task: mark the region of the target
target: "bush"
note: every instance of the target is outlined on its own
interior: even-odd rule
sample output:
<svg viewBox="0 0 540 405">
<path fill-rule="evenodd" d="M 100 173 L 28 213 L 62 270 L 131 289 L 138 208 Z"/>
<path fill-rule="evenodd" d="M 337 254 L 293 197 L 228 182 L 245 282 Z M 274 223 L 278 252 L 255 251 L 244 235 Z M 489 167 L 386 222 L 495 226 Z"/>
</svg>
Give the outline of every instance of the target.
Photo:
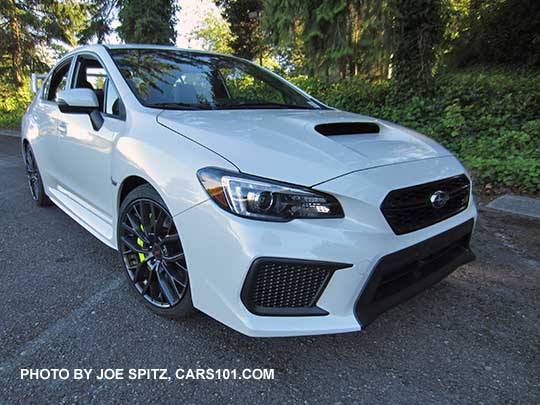
<svg viewBox="0 0 540 405">
<path fill-rule="evenodd" d="M 11 84 L 5 84 L 0 81 L 0 93 L 4 96 L 0 100 L 0 128 L 19 128 L 22 116 L 25 110 L 32 99 L 32 95 L 29 89 L 29 83 L 25 83 L 19 88 L 18 88 Z"/>
<path fill-rule="evenodd" d="M 389 120 L 414 129 L 435 139 L 457 155 L 473 174 L 478 185 L 491 189 L 503 187 L 523 192 L 540 193 L 540 77 L 537 71 L 512 71 L 475 68 L 465 70 L 440 73 L 436 78 L 436 94 L 430 97 L 414 96 L 404 100 L 396 98 L 387 82 L 370 83 L 359 79 L 350 79 L 336 83 L 325 83 L 320 80 L 303 77 L 291 79 L 296 84 L 324 102 L 341 109 Z"/>
</svg>

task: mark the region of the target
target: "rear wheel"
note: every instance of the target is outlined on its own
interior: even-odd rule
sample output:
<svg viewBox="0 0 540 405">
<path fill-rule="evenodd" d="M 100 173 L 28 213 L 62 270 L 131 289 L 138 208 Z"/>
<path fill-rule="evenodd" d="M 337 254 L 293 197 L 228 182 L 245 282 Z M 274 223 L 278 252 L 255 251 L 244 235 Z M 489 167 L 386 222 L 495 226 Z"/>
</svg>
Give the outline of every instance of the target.
<svg viewBox="0 0 540 405">
<path fill-rule="evenodd" d="M 30 145 L 26 145 L 25 150 L 24 156 L 27 179 L 31 194 L 32 198 L 37 206 L 47 206 L 51 204 L 51 202 L 45 193 L 43 184 L 41 176 L 32 149 Z"/>
<path fill-rule="evenodd" d="M 130 192 L 126 197 L 121 206 L 117 232 L 119 252 L 122 258 L 128 280 L 139 298 L 154 312 L 160 315 L 175 318 L 186 317 L 194 312 L 190 290 L 187 263 L 179 235 L 171 215 L 157 192 L 150 185 L 142 185 Z"/>
</svg>

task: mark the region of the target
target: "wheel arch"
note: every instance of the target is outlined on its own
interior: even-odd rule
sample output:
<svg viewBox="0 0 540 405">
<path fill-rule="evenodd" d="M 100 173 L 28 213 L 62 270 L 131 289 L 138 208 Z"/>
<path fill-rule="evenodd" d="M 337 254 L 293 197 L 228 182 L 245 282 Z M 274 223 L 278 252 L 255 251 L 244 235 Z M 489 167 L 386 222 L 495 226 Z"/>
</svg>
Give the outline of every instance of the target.
<svg viewBox="0 0 540 405">
<path fill-rule="evenodd" d="M 122 203 L 130 192 L 139 186 L 147 184 L 153 188 L 164 201 L 165 201 L 163 194 L 153 181 L 139 174 L 132 174 L 127 176 L 118 184 L 117 199 L 116 206 L 118 215 L 120 215 L 120 208 Z"/>
<path fill-rule="evenodd" d="M 25 157 L 26 150 L 29 145 L 30 147 L 30 143 L 27 138 L 23 136 L 21 140 L 21 152 L 23 156 L 23 159 L 27 159 Z"/>
</svg>

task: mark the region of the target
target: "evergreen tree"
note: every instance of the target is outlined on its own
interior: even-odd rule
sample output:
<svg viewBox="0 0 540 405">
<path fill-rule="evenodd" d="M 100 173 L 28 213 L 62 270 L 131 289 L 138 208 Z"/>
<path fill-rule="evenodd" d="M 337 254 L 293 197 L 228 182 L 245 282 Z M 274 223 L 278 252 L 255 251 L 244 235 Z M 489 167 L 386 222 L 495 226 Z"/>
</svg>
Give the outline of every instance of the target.
<svg viewBox="0 0 540 405">
<path fill-rule="evenodd" d="M 359 67 L 364 67 L 368 72 L 375 64 L 383 71 L 387 63 L 379 64 L 380 60 L 389 57 L 384 39 L 386 0 L 315 0 L 311 1 L 291 0 L 284 2 L 277 0 L 264 0 L 263 25 L 273 43 L 288 49 L 296 47 L 300 44 L 306 63 L 306 74 L 344 77 L 358 73 Z"/>
<path fill-rule="evenodd" d="M 252 60 L 257 57 L 261 63 L 263 55 L 269 50 L 265 40 L 265 33 L 261 31 L 261 26 L 260 22 L 262 9 L 262 0 L 215 0 L 215 3 L 221 8 L 224 19 L 228 22 L 233 35 L 234 36 L 230 44 L 234 54 L 240 57 Z"/>
<path fill-rule="evenodd" d="M 479 0 L 451 0 L 453 11 L 451 29 L 447 36 L 449 44 L 449 60 L 453 65 L 484 64 L 531 65 L 540 66 L 540 2 L 536 0 L 492 0 L 488 2 Z"/>
<path fill-rule="evenodd" d="M 89 0 L 87 3 L 87 15 L 88 17 L 79 35 L 79 43 L 87 43 L 92 41 L 95 39 L 97 43 L 102 43 L 105 41 L 105 37 L 113 31 L 111 24 L 113 20 L 115 10 L 118 6 L 120 0 Z"/>
<path fill-rule="evenodd" d="M 12 82 L 17 85 L 21 85 L 26 69 L 46 70 L 46 66 L 42 57 L 38 51 L 56 41 L 61 44 L 76 45 L 76 33 L 82 26 L 85 13 L 85 5 L 72 0 L 2 0 L 0 4 L 0 51 L 1 55 L 0 70 L 1 75 L 10 74 Z"/>
<path fill-rule="evenodd" d="M 403 95 L 413 92 L 429 91 L 438 49 L 444 35 L 448 13 L 442 0 L 389 0 L 390 11 L 392 16 L 393 70 L 397 84 L 396 89 Z"/>
<path fill-rule="evenodd" d="M 175 15 L 178 9 L 174 0 L 120 0 L 120 4 L 119 19 L 121 24 L 118 28 L 118 33 L 125 43 L 138 43 L 175 45 L 176 35 L 175 27 L 176 19 Z"/>
</svg>

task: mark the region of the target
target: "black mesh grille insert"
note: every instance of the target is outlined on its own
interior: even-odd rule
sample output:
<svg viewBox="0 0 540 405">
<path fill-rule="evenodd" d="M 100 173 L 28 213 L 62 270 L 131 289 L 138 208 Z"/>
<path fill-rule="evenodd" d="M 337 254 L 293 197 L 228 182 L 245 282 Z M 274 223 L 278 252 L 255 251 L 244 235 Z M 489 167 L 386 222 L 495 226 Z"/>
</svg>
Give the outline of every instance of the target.
<svg viewBox="0 0 540 405">
<path fill-rule="evenodd" d="M 328 313 L 317 307 L 316 303 L 335 270 L 352 266 L 347 264 L 289 259 L 273 258 L 259 258 L 253 264 L 246 279 L 242 292 L 242 299 L 247 308 L 255 314 L 283 316 L 292 315 L 324 315 Z"/>
<path fill-rule="evenodd" d="M 414 231 L 434 224 L 450 217 L 466 209 L 469 201 L 470 185 L 468 178 L 464 175 L 460 175 L 437 181 L 406 188 L 395 190 L 389 193 L 384 200 L 381 206 L 381 210 L 387 221 L 395 233 L 399 235 Z M 431 199 L 435 192 L 441 192 L 447 197 L 447 201 L 443 206 L 436 208 L 432 203 Z"/>
</svg>

